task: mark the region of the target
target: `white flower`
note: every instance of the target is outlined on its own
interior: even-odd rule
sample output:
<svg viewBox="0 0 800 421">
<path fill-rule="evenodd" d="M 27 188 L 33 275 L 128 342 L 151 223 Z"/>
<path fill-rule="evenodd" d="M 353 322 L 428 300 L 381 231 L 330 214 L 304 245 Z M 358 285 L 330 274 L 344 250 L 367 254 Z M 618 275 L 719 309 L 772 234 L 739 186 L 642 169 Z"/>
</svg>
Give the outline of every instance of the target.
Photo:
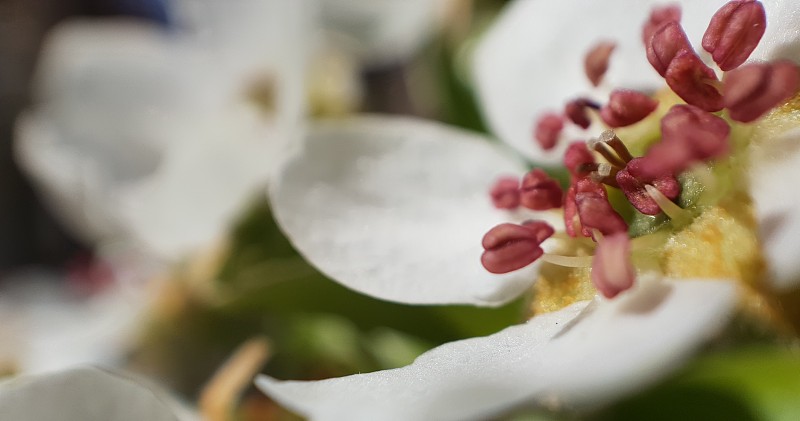
<svg viewBox="0 0 800 421">
<path fill-rule="evenodd" d="M 178 2 L 174 28 L 168 29 L 136 22 L 116 21 L 70 22 L 56 29 L 46 43 L 37 75 L 36 108 L 19 120 L 16 155 L 72 227 L 93 242 L 134 236 L 158 257 L 175 258 L 218 237 L 221 230 L 265 178 L 302 114 L 304 63 L 312 36 L 307 2 L 258 2 L 241 0 L 220 5 L 210 2 Z M 275 104 L 258 104 L 259 94 L 266 100 Z"/>
<path fill-rule="evenodd" d="M 78 291 L 69 281 L 40 270 L 17 274 L 3 279 L 5 287 L 0 290 L 0 317 L 3 321 L 0 331 L 0 366 L 14 372 L 33 374 L 65 369 L 81 364 L 103 364 L 111 366 L 120 364 L 140 323 L 150 290 L 121 282 L 116 282 L 90 295 Z"/>
<path fill-rule="evenodd" d="M 46 42 L 37 74 L 34 109 L 19 119 L 16 147 L 18 161 L 30 174 L 68 226 L 94 244 L 133 239 L 151 254 L 171 261 L 219 239 L 239 210 L 258 193 L 298 132 L 305 109 L 307 62 L 319 47 L 322 17 L 328 31 L 358 35 L 359 59 L 371 64 L 406 57 L 434 31 L 433 21 L 443 2 L 390 0 L 363 10 L 349 3 L 330 0 L 266 1 L 238 0 L 225 2 L 176 0 L 168 4 L 174 11 L 170 28 L 118 20 L 70 22 L 57 28 Z M 394 42 L 398 44 L 391 54 L 385 54 L 385 45 Z"/>
<path fill-rule="evenodd" d="M 270 193 L 275 216 L 298 250 L 327 275 L 353 289 L 384 299 L 415 304 L 454 304 L 497 305 L 518 296 L 535 282 L 539 263 L 504 275 L 491 275 L 480 266 L 481 235 L 510 216 L 491 207 L 487 193 L 497 175 L 524 172 L 520 162 L 486 139 L 438 124 L 411 119 L 371 117 L 320 126 L 306 139 L 302 152 L 284 165 Z M 613 300 L 580 302 L 487 337 L 446 344 L 419 357 L 412 365 L 399 369 L 313 382 L 283 382 L 264 376 L 256 381 L 264 392 L 303 415 L 319 419 L 481 419 L 524 405 L 585 409 L 643 387 L 676 366 L 723 325 L 735 307 L 736 293 L 731 281 L 690 279 L 656 281 L 641 279 L 638 285 Z M 659 89 L 655 72 L 646 64 L 639 31 L 653 3 L 612 1 L 589 5 L 577 2 L 514 1 L 483 41 L 476 56 L 477 82 L 487 117 L 501 139 L 539 162 L 555 162 L 555 156 L 536 150 L 530 137 L 532 123 L 543 110 L 562 107 L 564 101 L 583 93 L 582 54 L 599 36 L 619 41 L 619 50 L 611 62 L 629 67 L 617 77 L 613 66 L 610 79 Z M 784 206 L 777 237 L 764 236 L 764 249 L 771 272 L 796 280 L 800 271 L 789 255 L 797 253 L 785 245 L 798 223 L 793 199 L 784 196 L 798 166 L 775 164 L 769 159 L 753 162 L 754 205 L 762 233 L 768 229 L 765 219 L 770 210 Z M 754 58 L 767 58 L 797 50 L 797 31 L 786 31 L 800 9 L 786 2 L 768 0 L 765 4 L 771 25 Z M 684 23 L 693 43 L 721 2 L 684 2 Z M 800 159 L 782 147 L 787 161 Z M 769 245 L 781 238 L 783 249 Z"/>
<path fill-rule="evenodd" d="M 19 421 L 59 420 L 70 421 L 101 420 L 150 420 L 155 421 L 198 420 L 199 416 L 182 406 L 171 397 L 154 386 L 123 373 L 118 373 L 91 367 L 86 367 L 43 375 L 35 375 L 19 377 L 0 382 L 0 412 L 4 419 Z"/>
</svg>

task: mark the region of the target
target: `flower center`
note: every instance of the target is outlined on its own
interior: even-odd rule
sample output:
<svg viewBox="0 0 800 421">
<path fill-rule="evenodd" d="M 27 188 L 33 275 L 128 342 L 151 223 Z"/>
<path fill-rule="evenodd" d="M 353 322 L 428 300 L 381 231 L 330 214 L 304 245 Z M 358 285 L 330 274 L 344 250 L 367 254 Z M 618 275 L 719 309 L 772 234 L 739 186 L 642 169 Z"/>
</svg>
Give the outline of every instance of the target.
<svg viewBox="0 0 800 421">
<path fill-rule="evenodd" d="M 251 103 L 265 116 L 271 116 L 276 111 L 276 81 L 271 75 L 265 75 L 254 79 L 247 87 L 245 95 L 247 100 Z"/>
<path fill-rule="evenodd" d="M 637 274 L 651 273 L 676 278 L 702 277 L 735 279 L 743 282 L 748 307 L 769 314 L 769 299 L 756 291 L 764 269 L 745 179 L 749 143 L 755 131 L 770 131 L 771 111 L 794 96 L 800 85 L 800 72 L 795 64 L 782 61 L 743 65 L 763 35 L 766 22 L 763 4 L 752 0 L 735 0 L 722 7 L 712 18 L 701 44 L 718 65 L 716 71 L 704 63 L 691 46 L 679 22 L 681 14 L 677 6 L 655 9 L 641 31 L 648 59 L 672 92 L 661 92 L 654 97 L 626 89 L 613 90 L 606 105 L 580 98 L 568 102 L 562 113 L 550 112 L 540 118 L 533 132 L 542 149 L 554 148 L 566 123 L 588 128 L 599 120 L 609 129 L 596 138 L 568 145 L 563 162 L 571 180 L 565 191 L 541 169 L 533 169 L 520 184 L 507 179 L 499 181 L 491 193 L 498 208 L 511 209 L 519 206 L 538 211 L 560 208 L 564 218 L 564 228 L 543 229 L 541 221 L 501 225 L 492 229 L 484 239 L 484 266 L 493 273 L 511 272 L 540 259 L 544 261 L 535 289 L 534 312 L 553 311 L 576 300 L 592 298 L 596 290 L 609 299 L 633 286 Z M 590 51 L 585 62 L 586 75 L 595 86 L 601 82 L 615 44 L 604 41 Z"/>
</svg>

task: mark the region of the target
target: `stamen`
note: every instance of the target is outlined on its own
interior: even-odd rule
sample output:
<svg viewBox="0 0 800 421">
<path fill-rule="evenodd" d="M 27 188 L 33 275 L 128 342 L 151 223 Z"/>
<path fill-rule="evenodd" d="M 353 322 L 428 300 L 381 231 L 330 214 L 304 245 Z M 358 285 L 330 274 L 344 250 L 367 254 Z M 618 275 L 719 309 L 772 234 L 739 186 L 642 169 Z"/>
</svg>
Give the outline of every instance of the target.
<svg viewBox="0 0 800 421">
<path fill-rule="evenodd" d="M 730 127 L 726 121 L 717 116 L 690 105 L 681 104 L 672 107 L 661 121 L 661 127 L 662 137 L 661 141 L 650 148 L 641 163 L 641 176 L 655 179 L 667 174 L 674 175 L 683 171 L 696 162 L 710 160 L 727 154 L 729 150 L 729 141 Z"/>
<path fill-rule="evenodd" d="M 621 159 L 627 163 L 634 158 L 622 141 L 619 138 L 613 130 L 605 130 L 599 137 L 600 140 L 612 147 L 612 148 Z"/>
<path fill-rule="evenodd" d="M 564 202 L 564 218 L 565 230 L 570 237 L 578 237 L 579 233 L 586 237 L 590 236 L 589 231 L 583 229 L 579 216 L 576 200 L 576 193 L 577 185 L 573 183 L 567 190 Z"/>
<path fill-rule="evenodd" d="M 734 120 L 747 123 L 755 120 L 793 96 L 797 91 L 800 84 L 800 76 L 797 65 L 788 61 L 779 61 L 771 63 L 757 63 L 749 64 L 728 72 L 725 76 L 723 94 L 725 105 L 729 110 L 730 116 Z"/>
<path fill-rule="evenodd" d="M 692 48 L 682 27 L 677 21 L 671 20 L 661 25 L 653 34 L 645 45 L 647 58 L 656 71 L 662 76 L 665 76 L 667 70 L 674 58 L 683 52 L 692 51 Z"/>
<path fill-rule="evenodd" d="M 630 247 L 630 240 L 627 233 L 619 232 L 605 237 L 599 241 L 593 261 L 591 276 L 592 282 L 600 293 L 607 298 L 612 298 L 633 286 L 635 279 L 635 271 L 631 262 Z"/>
<path fill-rule="evenodd" d="M 610 175 L 613 167 L 610 164 L 602 163 L 598 165 L 597 173 L 602 177 L 606 177 Z"/>
<path fill-rule="evenodd" d="M 560 266 L 576 268 L 591 267 L 593 256 L 567 256 L 545 253 L 539 258 L 544 262 Z"/>
<path fill-rule="evenodd" d="M 645 189 L 650 196 L 658 205 L 667 217 L 678 223 L 683 223 L 689 220 L 691 216 L 689 212 L 681 208 L 676 204 L 674 203 L 656 188 L 652 185 L 646 184 Z"/>
<path fill-rule="evenodd" d="M 585 74 L 592 84 L 594 86 L 598 86 L 602 80 L 608 68 L 610 56 L 617 45 L 610 41 L 602 41 L 592 47 L 585 57 L 584 62 L 584 66 Z"/>
<path fill-rule="evenodd" d="M 544 221 L 540 220 L 525 220 L 521 225 L 525 227 L 534 231 L 536 240 L 541 243 L 554 234 L 555 232 L 551 225 Z"/>
<path fill-rule="evenodd" d="M 482 245 L 485 250 L 481 257 L 481 263 L 489 272 L 497 274 L 507 273 L 524 267 L 538 259 L 544 253 L 540 246 L 542 241 L 552 235 L 554 229 L 544 222 L 539 221 L 539 223 L 527 225 L 518 225 L 507 223 L 497 225 L 487 232 L 482 241 Z"/>
<path fill-rule="evenodd" d="M 517 178 L 512 176 L 503 176 L 496 180 L 490 191 L 490 196 L 495 207 L 499 209 L 516 209 L 520 204 L 520 199 L 519 182 Z"/>
<path fill-rule="evenodd" d="M 672 21 L 679 23 L 681 19 L 681 9 L 678 4 L 659 7 L 654 7 L 649 17 L 649 20 L 644 24 L 642 32 L 642 40 L 644 45 L 647 46 L 654 33 L 663 25 L 668 22 Z"/>
<path fill-rule="evenodd" d="M 558 114 L 552 113 L 548 113 L 541 116 L 537 122 L 535 127 L 534 136 L 538 143 L 545 150 L 550 150 L 555 146 L 564 127 L 564 118 Z"/>
<path fill-rule="evenodd" d="M 621 89 L 613 91 L 610 95 L 609 101 L 600 111 L 600 115 L 604 122 L 610 127 L 614 128 L 628 126 L 638 122 L 645 118 L 656 109 L 658 102 L 646 95 L 637 91 Z"/>
<path fill-rule="evenodd" d="M 622 218 L 613 208 L 608 200 L 605 188 L 601 185 L 589 179 L 584 179 L 577 182 L 576 187 L 575 201 L 580 222 L 585 229 L 596 229 L 605 235 L 617 232 L 627 232 L 628 227 Z"/>
<path fill-rule="evenodd" d="M 561 207 L 563 192 L 558 182 L 551 178 L 543 170 L 536 168 L 524 176 L 521 187 L 519 191 L 521 204 L 525 207 L 534 210 L 546 210 Z"/>
<path fill-rule="evenodd" d="M 766 13 L 763 5 L 759 2 L 752 0 L 733 0 L 728 3 L 718 10 L 712 18 L 702 40 L 702 47 L 710 53 L 721 70 L 726 71 L 733 69 L 744 63 L 755 48 L 764 34 L 766 27 Z"/>
<path fill-rule="evenodd" d="M 597 152 L 612 165 L 621 168 L 625 166 L 625 162 L 618 157 L 612 147 L 611 147 L 605 142 L 600 138 L 591 138 L 587 140 L 587 144 L 588 148 L 593 150 Z"/>
<path fill-rule="evenodd" d="M 681 188 L 679 183 L 672 175 L 668 173 L 656 178 L 646 176 L 642 174 L 642 168 L 643 158 L 637 158 L 629 162 L 627 166 L 616 174 L 616 180 L 619 186 L 631 204 L 640 212 L 647 215 L 656 215 L 662 212 L 661 208 L 658 204 L 646 191 L 646 185 L 652 185 L 666 197 L 670 200 L 674 200 L 679 196 Z"/>
<path fill-rule="evenodd" d="M 586 130 L 592 124 L 588 114 L 588 109 L 593 109 L 597 110 L 601 107 L 593 101 L 585 98 L 578 98 L 567 103 L 565 107 L 565 116 L 574 124 Z"/>
<path fill-rule="evenodd" d="M 682 52 L 675 56 L 669 65 L 665 74 L 666 82 L 675 93 L 685 101 L 706 111 L 713 112 L 721 110 L 723 106 L 722 96 L 716 87 L 718 82 L 716 75 L 712 69 L 703 63 L 694 51 L 688 50 Z"/>
<path fill-rule="evenodd" d="M 578 177 L 583 177 L 596 168 L 587 169 L 587 166 L 596 163 L 594 157 L 589 150 L 585 142 L 577 141 L 570 144 L 565 151 L 564 160 L 564 165 L 573 178 Z"/>
<path fill-rule="evenodd" d="M 605 163 L 597 164 L 597 169 L 590 174 L 591 179 L 596 182 L 605 184 L 614 187 L 619 187 L 616 180 L 616 176 L 618 169 L 609 164 Z"/>
</svg>

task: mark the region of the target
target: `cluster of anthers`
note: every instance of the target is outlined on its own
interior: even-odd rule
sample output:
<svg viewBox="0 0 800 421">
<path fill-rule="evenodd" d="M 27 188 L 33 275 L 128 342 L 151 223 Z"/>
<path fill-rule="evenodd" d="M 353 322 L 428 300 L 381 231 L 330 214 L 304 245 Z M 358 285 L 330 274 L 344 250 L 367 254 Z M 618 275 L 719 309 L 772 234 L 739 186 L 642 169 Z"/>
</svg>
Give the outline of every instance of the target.
<svg viewBox="0 0 800 421">
<path fill-rule="evenodd" d="M 702 45 L 717 65 L 723 77 L 703 62 L 690 44 L 680 23 L 681 11 L 677 5 L 654 9 L 641 32 L 648 60 L 674 93 L 686 103 L 672 106 L 660 121 L 661 139 L 641 157 L 634 157 L 613 130 L 606 130 L 597 138 L 572 143 L 566 150 L 563 162 L 570 175 L 569 187 L 564 194 L 560 184 L 541 169 L 531 170 L 520 182 L 512 177 L 499 179 L 490 192 L 494 205 L 502 209 L 515 209 L 520 206 L 538 211 L 563 208 L 565 231 L 560 233 L 546 222 L 535 220 L 520 224 L 506 223 L 494 227 L 483 238 L 482 264 L 491 273 L 507 273 L 524 267 L 539 259 L 564 266 L 591 266 L 591 280 L 598 291 L 609 299 L 631 287 L 636 275 L 631 260 L 631 239 L 626 221 L 610 204 L 606 187 L 620 189 L 632 207 L 646 216 L 662 214 L 674 220 L 691 216 L 675 202 L 682 190 L 676 176 L 693 166 L 726 156 L 730 150 L 730 125 L 719 113 L 726 109 L 729 120 L 749 124 L 793 96 L 800 82 L 800 72 L 794 63 L 782 61 L 743 64 L 762 38 L 766 27 L 766 13 L 762 4 L 754 0 L 732 0 L 717 11 L 702 38 Z M 562 113 L 546 113 L 537 121 L 534 137 L 544 149 L 554 148 L 566 123 L 588 129 L 592 123 L 592 112 L 611 129 L 636 124 L 656 110 L 659 102 L 644 93 L 621 89 L 613 91 L 604 106 L 583 97 L 568 102 Z M 567 239 L 591 238 L 596 244 L 593 257 L 551 255 L 543 251 L 540 244 L 554 235 Z M 586 75 L 595 87 L 601 82 L 615 44 L 604 42 L 591 49 L 585 60 Z M 605 162 L 596 161 L 598 154 Z"/>
</svg>

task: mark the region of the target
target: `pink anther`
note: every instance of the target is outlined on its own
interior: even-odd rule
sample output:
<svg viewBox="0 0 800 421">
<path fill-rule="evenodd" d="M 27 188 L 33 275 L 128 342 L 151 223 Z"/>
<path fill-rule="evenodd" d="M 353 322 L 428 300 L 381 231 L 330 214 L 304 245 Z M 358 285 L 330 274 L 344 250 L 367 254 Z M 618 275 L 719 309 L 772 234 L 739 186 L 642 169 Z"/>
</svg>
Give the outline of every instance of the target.
<svg viewBox="0 0 800 421">
<path fill-rule="evenodd" d="M 537 168 L 532 170 L 523 177 L 522 183 L 520 189 L 520 202 L 525 207 L 534 210 L 546 210 L 561 207 L 563 193 L 561 187 L 557 181 L 551 178 L 542 170 Z"/>
<path fill-rule="evenodd" d="M 620 232 L 605 236 L 598 243 L 592 263 L 591 280 L 598 291 L 604 296 L 609 299 L 632 287 L 635 281 L 635 271 L 631 259 L 631 248 L 629 236 L 624 232 Z"/>
<path fill-rule="evenodd" d="M 564 201 L 564 214 L 563 214 L 566 233 L 572 237 L 576 237 L 580 235 L 586 236 L 590 236 L 590 232 L 582 227 L 578 213 L 578 210 L 576 200 L 576 184 L 571 184 L 566 193 Z"/>
<path fill-rule="evenodd" d="M 565 151 L 564 160 L 564 165 L 571 175 L 573 179 L 586 176 L 591 171 L 586 171 L 585 168 L 590 165 L 595 164 L 595 158 L 589 150 L 585 142 L 581 141 L 577 141 L 570 144 Z"/>
<path fill-rule="evenodd" d="M 584 61 L 584 66 L 585 74 L 593 86 L 598 86 L 602 80 L 605 74 L 608 69 L 610 57 L 616 47 L 616 43 L 609 41 L 601 41 L 592 47 L 586 55 Z"/>
<path fill-rule="evenodd" d="M 755 48 L 764 34 L 766 27 L 766 13 L 763 5 L 759 2 L 752 0 L 734 0 L 729 2 L 717 11 L 711 20 L 702 40 L 702 47 L 711 54 L 713 59 L 724 72 L 733 69 L 744 63 Z"/>
<path fill-rule="evenodd" d="M 700 60 L 694 51 L 688 50 L 680 53 L 674 57 L 667 70 L 665 76 L 666 82 L 675 93 L 685 101 L 690 104 L 711 112 L 720 111 L 723 107 L 722 95 L 717 88 L 719 82 L 713 70 Z"/>
<path fill-rule="evenodd" d="M 482 245 L 485 250 L 481 257 L 481 263 L 489 272 L 497 274 L 507 273 L 524 267 L 533 262 L 544 253 L 540 246 L 543 241 L 554 233 L 554 229 L 547 224 L 543 223 L 529 223 L 525 225 L 520 225 L 505 223 L 495 226 L 484 235 Z"/>
<path fill-rule="evenodd" d="M 668 68 L 677 55 L 683 52 L 693 51 L 686 35 L 680 24 L 676 21 L 670 20 L 661 25 L 651 36 L 648 43 L 645 44 L 647 58 L 656 71 L 662 76 L 665 76 Z"/>
<path fill-rule="evenodd" d="M 719 117 L 692 105 L 681 104 L 672 107 L 661 121 L 661 127 L 662 137 L 661 141 L 650 148 L 640 164 L 640 171 L 642 177 L 658 178 L 668 174 L 678 174 L 696 162 L 709 160 L 726 155 L 729 151 L 729 143 L 730 127 L 726 121 Z"/>
<path fill-rule="evenodd" d="M 652 185 L 668 198 L 673 201 L 680 195 L 681 188 L 679 183 L 671 173 L 666 173 L 659 177 L 652 177 L 642 173 L 643 158 L 635 158 L 627 164 L 625 168 L 617 173 L 616 180 L 619 187 L 623 192 L 629 201 L 639 212 L 649 215 L 658 215 L 662 210 L 647 192 L 645 188 L 646 184 Z"/>
<path fill-rule="evenodd" d="M 604 187 L 600 184 L 589 179 L 583 179 L 576 182 L 575 197 L 575 201 L 580 222 L 584 229 L 592 230 L 597 229 L 604 235 L 611 234 L 617 232 L 627 232 L 628 226 L 619 214 L 614 210 L 609 201 Z"/>
<path fill-rule="evenodd" d="M 550 150 L 557 144 L 560 134 L 564 126 L 564 119 L 561 115 L 554 113 L 546 113 L 539 118 L 536 124 L 534 132 L 534 136 L 541 147 L 545 150 Z"/>
<path fill-rule="evenodd" d="M 800 76 L 797 65 L 789 61 L 780 61 L 769 63 L 754 63 L 743 66 L 726 73 L 723 88 L 723 95 L 725 106 L 729 109 L 730 117 L 734 120 L 747 123 L 755 120 L 782 103 L 794 96 L 800 83 Z"/>
<path fill-rule="evenodd" d="M 495 207 L 499 209 L 514 209 L 518 207 L 520 203 L 519 181 L 516 177 L 510 176 L 504 176 L 497 179 L 490 190 L 490 196 Z"/>
<path fill-rule="evenodd" d="M 597 110 L 601 107 L 593 101 L 585 98 L 579 98 L 571 101 L 566 104 L 564 112 L 566 117 L 574 124 L 586 130 L 591 124 L 591 120 L 588 113 L 589 108 Z"/>
<path fill-rule="evenodd" d="M 545 221 L 539 220 L 526 220 L 521 225 L 525 227 L 535 231 L 536 239 L 540 244 L 548 238 L 553 235 L 554 231 L 553 227 Z"/>
<path fill-rule="evenodd" d="M 681 9 L 679 5 L 675 4 L 661 7 L 654 7 L 651 12 L 648 21 L 644 24 L 642 32 L 642 39 L 644 46 L 648 45 L 652 36 L 661 26 L 668 22 L 673 21 L 679 23 L 681 19 Z"/>
<path fill-rule="evenodd" d="M 650 114 L 656 109 L 659 102 L 649 96 L 633 90 L 620 89 L 612 92 L 607 104 L 601 108 L 600 115 L 604 122 L 610 127 L 614 128 L 627 126 L 639 122 Z"/>
</svg>

